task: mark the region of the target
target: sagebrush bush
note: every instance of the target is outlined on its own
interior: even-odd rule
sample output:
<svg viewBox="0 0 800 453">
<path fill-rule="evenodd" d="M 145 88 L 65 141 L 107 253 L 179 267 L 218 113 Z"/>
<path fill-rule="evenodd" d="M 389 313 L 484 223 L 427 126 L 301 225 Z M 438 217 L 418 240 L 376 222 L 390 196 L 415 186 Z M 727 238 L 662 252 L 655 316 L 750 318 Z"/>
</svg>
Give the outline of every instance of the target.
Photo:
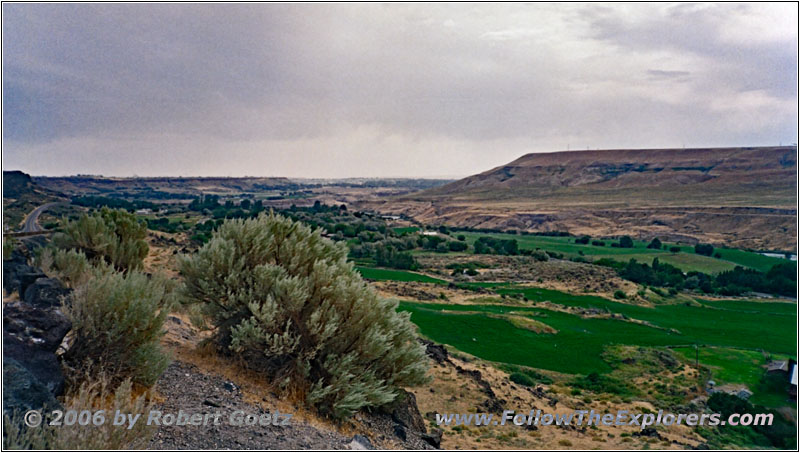
<svg viewBox="0 0 800 453">
<path fill-rule="evenodd" d="M 415 329 L 407 313 L 397 313 L 395 302 L 380 299 L 346 260 L 347 248 L 321 237 L 320 231 L 278 215 L 263 214 L 255 219 L 226 221 L 214 234 L 211 240 L 193 256 L 180 258 L 180 270 L 185 279 L 185 296 L 188 301 L 202 303 L 216 328 L 216 340 L 221 348 L 246 359 L 246 363 L 261 370 L 282 387 L 292 387 L 305 391 L 307 403 L 336 418 L 346 417 L 364 406 L 380 406 L 395 400 L 400 387 L 424 383 L 428 364 L 423 350 L 415 337 Z"/>
<path fill-rule="evenodd" d="M 3 237 L 2 249 L 3 255 L 3 260 L 7 260 L 11 258 L 13 250 L 16 246 L 16 240 L 12 237 Z"/>
<path fill-rule="evenodd" d="M 104 208 L 91 214 L 83 214 L 77 219 L 66 223 L 61 232 L 55 234 L 52 242 L 55 247 L 67 250 L 74 249 L 83 252 L 90 261 L 95 262 L 101 261 L 111 264 L 118 270 L 140 269 L 148 252 L 148 246 L 145 239 L 147 232 L 146 223 L 137 219 L 135 215 L 120 209 Z"/>
<path fill-rule="evenodd" d="M 142 414 L 143 419 L 152 407 L 145 394 L 133 397 L 131 380 L 124 381 L 114 390 L 107 381 L 101 380 L 83 384 L 72 398 L 68 398 L 63 411 L 74 410 L 78 412 L 89 411 L 93 414 L 100 410 L 104 410 L 105 423 L 97 425 L 90 423 L 84 426 L 77 424 L 66 426 L 51 426 L 45 423 L 38 427 L 28 427 L 23 423 L 22 414 L 4 414 L 3 441 L 3 450 L 130 450 L 147 448 L 155 432 L 155 426 L 150 426 L 141 419 L 129 430 L 127 425 L 115 426 L 112 422 L 116 411 L 126 414 Z"/>
<path fill-rule="evenodd" d="M 534 380 L 524 374 L 519 372 L 514 373 L 510 374 L 509 379 L 513 382 L 522 385 L 531 387 L 536 384 Z"/>
<path fill-rule="evenodd" d="M 59 279 L 68 287 L 73 288 L 87 282 L 91 275 L 92 267 L 84 253 L 73 249 L 67 250 L 50 247 L 40 248 L 39 253 L 36 258 L 36 265 L 41 268 L 44 273 L 51 277 Z"/>
<path fill-rule="evenodd" d="M 115 271 L 106 265 L 92 268 L 88 280 L 75 288 L 70 301 L 64 304 L 63 310 L 72 323 L 72 343 L 63 357 L 66 365 L 73 370 L 72 378 L 79 381 L 104 373 L 112 382 L 131 378 L 134 382 L 147 386 L 153 385 L 168 364 L 168 358 L 161 349 L 159 342 L 164 333 L 163 324 L 173 302 L 172 282 L 158 275 L 151 278 L 138 271 L 131 271 L 125 274 Z"/>
</svg>

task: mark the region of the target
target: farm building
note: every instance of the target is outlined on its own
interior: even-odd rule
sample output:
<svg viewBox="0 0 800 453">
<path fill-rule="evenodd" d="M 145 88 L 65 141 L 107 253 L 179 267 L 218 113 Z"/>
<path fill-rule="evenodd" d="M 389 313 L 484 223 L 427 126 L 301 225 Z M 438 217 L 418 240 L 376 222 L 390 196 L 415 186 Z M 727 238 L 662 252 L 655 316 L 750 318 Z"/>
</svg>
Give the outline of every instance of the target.
<svg viewBox="0 0 800 453">
<path fill-rule="evenodd" d="M 767 364 L 767 373 L 789 373 L 789 360 L 777 360 L 776 361 L 772 361 Z"/>
</svg>

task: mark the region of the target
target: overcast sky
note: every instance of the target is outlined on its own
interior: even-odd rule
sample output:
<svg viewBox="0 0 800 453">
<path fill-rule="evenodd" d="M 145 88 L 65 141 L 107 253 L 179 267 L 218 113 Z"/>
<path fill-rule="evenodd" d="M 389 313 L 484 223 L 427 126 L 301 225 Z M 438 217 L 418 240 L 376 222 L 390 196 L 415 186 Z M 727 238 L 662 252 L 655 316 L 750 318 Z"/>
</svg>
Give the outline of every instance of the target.
<svg viewBox="0 0 800 453">
<path fill-rule="evenodd" d="M 19 169 L 37 175 L 99 174 L 124 176 L 175 175 L 330 177 L 371 176 L 464 176 L 506 163 L 526 153 L 578 149 L 773 145 L 797 142 L 797 4 L 237 4 L 5 4 L 2 11 L 3 169 Z"/>
</svg>

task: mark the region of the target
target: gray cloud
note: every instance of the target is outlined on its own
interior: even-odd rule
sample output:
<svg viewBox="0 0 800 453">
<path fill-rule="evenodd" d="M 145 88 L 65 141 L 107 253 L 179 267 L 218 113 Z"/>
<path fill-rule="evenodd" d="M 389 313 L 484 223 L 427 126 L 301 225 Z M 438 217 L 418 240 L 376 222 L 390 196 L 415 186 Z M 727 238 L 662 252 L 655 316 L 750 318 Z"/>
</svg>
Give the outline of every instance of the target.
<svg viewBox="0 0 800 453">
<path fill-rule="evenodd" d="M 796 5 L 717 4 L 713 5 L 434 4 L 4 4 L 3 9 L 3 136 L 5 166 L 51 174 L 90 172 L 110 174 L 261 174 L 301 176 L 457 175 L 477 172 L 513 159 L 526 152 L 573 148 L 750 145 L 797 141 Z"/>
</svg>

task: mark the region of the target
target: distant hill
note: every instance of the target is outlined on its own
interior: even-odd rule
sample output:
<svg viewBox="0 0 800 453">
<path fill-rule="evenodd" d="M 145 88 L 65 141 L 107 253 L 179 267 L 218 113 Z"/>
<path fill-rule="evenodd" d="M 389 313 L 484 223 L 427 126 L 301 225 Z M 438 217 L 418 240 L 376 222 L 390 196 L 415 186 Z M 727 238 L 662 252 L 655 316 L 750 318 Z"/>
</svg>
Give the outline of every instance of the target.
<svg viewBox="0 0 800 453">
<path fill-rule="evenodd" d="M 784 204 L 786 200 L 775 199 L 796 187 L 797 153 L 795 147 L 760 147 L 749 148 L 672 149 L 580 151 L 528 154 L 506 165 L 419 194 L 420 198 L 447 196 L 475 199 L 512 198 L 558 193 L 570 188 L 579 188 L 606 193 L 624 189 L 656 188 L 670 192 L 681 191 L 683 201 L 687 196 L 695 198 L 695 204 L 704 205 L 708 203 L 708 194 L 701 188 L 709 188 L 715 192 L 724 187 L 726 192 L 719 202 L 723 204 L 738 204 L 737 196 L 748 195 L 747 188 L 767 188 L 772 192 L 763 199 L 752 199 L 753 203 L 760 205 Z M 649 197 L 636 197 L 636 202 L 647 202 Z"/>
<path fill-rule="evenodd" d="M 35 208 L 45 203 L 64 200 L 64 196 L 58 192 L 44 188 L 34 182 L 31 176 L 21 171 L 3 171 L 3 225 L 4 231 L 17 229 L 26 215 Z"/>
<path fill-rule="evenodd" d="M 21 194 L 30 192 L 34 190 L 34 185 L 30 176 L 22 171 L 3 171 L 3 196 L 10 198 L 18 198 Z"/>
<path fill-rule="evenodd" d="M 445 223 L 458 226 L 530 230 L 566 230 L 576 234 L 656 236 L 693 241 L 699 240 L 755 248 L 795 249 L 796 243 L 796 221 L 797 150 L 795 146 L 773 147 L 580 151 L 527 154 L 508 164 L 442 186 L 370 206 L 383 212 L 407 214 L 425 223 Z"/>
</svg>

